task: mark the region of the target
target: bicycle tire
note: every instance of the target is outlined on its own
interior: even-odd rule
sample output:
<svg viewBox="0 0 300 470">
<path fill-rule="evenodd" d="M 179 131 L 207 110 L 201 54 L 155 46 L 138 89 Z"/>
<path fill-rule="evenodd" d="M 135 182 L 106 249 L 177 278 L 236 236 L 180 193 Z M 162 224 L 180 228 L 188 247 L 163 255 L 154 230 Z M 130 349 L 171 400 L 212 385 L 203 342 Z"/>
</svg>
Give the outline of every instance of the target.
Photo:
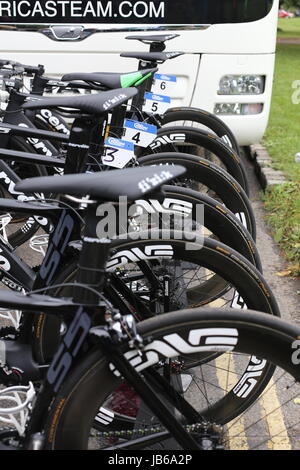
<svg viewBox="0 0 300 470">
<path fill-rule="evenodd" d="M 220 199 L 230 211 L 234 213 L 249 231 L 254 240 L 256 239 L 256 224 L 253 209 L 248 197 L 242 188 L 231 175 L 218 166 L 205 159 L 182 153 L 171 153 L 167 152 L 154 154 L 142 157 L 138 160 L 140 165 L 149 165 L 170 164 L 168 165 L 181 164 L 186 168 L 186 172 L 181 181 L 185 181 L 190 179 L 204 185 L 215 193 L 214 199 Z"/>
<path fill-rule="evenodd" d="M 17 247 L 27 242 L 39 229 L 41 226 L 30 217 L 26 216 L 27 221 L 22 224 L 16 231 L 8 236 L 8 240 L 12 247 Z M 21 170 L 16 172 L 20 177 L 43 176 L 48 176 L 45 168 L 41 166 L 35 165 L 18 164 Z M 31 153 L 35 153 L 35 149 L 30 145 L 23 139 L 14 135 L 10 140 L 9 148 L 12 150 L 22 151 Z M 24 169 L 26 171 L 26 175 L 22 174 Z"/>
<path fill-rule="evenodd" d="M 149 337 L 152 345 L 156 341 L 171 345 L 166 338 L 176 334 L 186 342 L 193 331 L 205 330 L 207 334 L 214 334 L 230 330 L 237 338 L 232 349 L 240 354 L 247 354 L 265 359 L 272 362 L 290 374 L 298 381 L 300 380 L 299 367 L 291 362 L 291 353 L 294 341 L 300 336 L 300 328 L 295 325 L 291 325 L 277 318 L 254 311 L 240 312 L 230 310 L 224 311 L 203 308 L 196 310 L 187 310 L 169 313 L 157 318 L 144 321 L 138 324 L 138 332 L 145 338 Z M 108 362 L 99 351 L 94 351 L 84 360 L 78 366 L 72 375 L 66 381 L 52 405 L 45 427 L 46 449 L 87 449 L 87 443 L 90 430 L 95 414 L 106 400 L 107 396 L 114 391 L 120 382 L 108 367 Z M 156 364 L 164 357 L 160 348 L 153 348 L 158 353 L 151 365 Z M 215 339 L 215 349 L 224 347 L 221 337 Z M 262 391 L 257 388 L 256 392 L 257 398 Z M 232 417 L 227 415 L 225 421 L 231 421 Z M 128 351 L 128 347 L 124 346 L 123 352 Z M 144 370 L 145 366 L 140 366 L 139 370 Z M 84 406 L 84 417 L 82 411 L 82 403 Z M 174 354 L 178 355 L 181 347 Z M 248 406 L 242 405 L 247 411 Z M 110 447 L 112 450 L 113 442 Z"/>
<path fill-rule="evenodd" d="M 239 155 L 240 153 L 239 147 L 235 137 L 233 133 L 229 127 L 219 118 L 215 115 L 204 110 L 198 108 L 190 107 L 176 107 L 174 108 L 169 108 L 166 112 L 162 117 L 161 122 L 162 126 L 173 122 L 180 121 L 194 122 L 202 125 L 210 129 L 231 148 Z"/>
<path fill-rule="evenodd" d="M 183 126 L 169 126 L 158 129 L 157 136 L 153 142 L 147 147 L 138 151 L 138 157 L 152 153 L 173 152 L 171 151 L 186 153 L 190 153 L 184 149 L 186 145 L 190 145 L 208 150 L 219 159 L 217 163 L 220 167 L 220 162 L 225 167 L 226 171 L 232 175 L 249 196 L 249 186 L 246 171 L 243 163 L 238 154 L 227 146 L 222 140 L 215 135 L 202 130 L 191 127 Z"/>
<path fill-rule="evenodd" d="M 163 239 L 159 241 L 160 249 L 164 250 L 172 244 L 174 251 L 174 258 L 185 259 L 188 262 L 193 262 L 197 256 L 197 264 L 207 268 L 218 274 L 232 284 L 234 291 L 230 295 L 232 308 L 244 308 L 246 303 L 249 308 L 257 307 L 262 311 L 274 315 L 280 315 L 279 310 L 275 299 L 260 273 L 243 257 L 233 250 L 220 243 L 206 238 L 202 249 L 187 255 L 183 258 L 182 251 L 186 253 L 184 240 Z M 138 246 L 142 251 L 149 253 L 149 249 L 154 246 L 151 240 L 142 240 L 138 243 L 128 239 L 126 244 L 122 239 L 122 248 L 113 255 L 110 262 L 110 267 L 116 265 L 115 260 L 121 263 L 121 270 L 127 262 L 124 259 L 125 253 L 133 249 L 135 253 Z M 200 305 L 214 305 L 209 303 L 201 288 L 198 285 L 189 289 L 187 295 L 191 300 L 190 305 L 196 308 Z M 220 406 L 214 405 L 214 413 L 218 415 L 218 420 L 225 401 L 226 405 L 225 408 L 230 410 L 232 415 L 240 412 L 240 402 L 236 400 L 235 396 L 227 395 L 223 399 Z M 264 388 L 273 374 L 274 369 L 272 365 L 268 363 L 262 368 L 259 382 Z M 44 326 L 40 320 L 38 323 L 38 341 L 45 340 L 47 331 L 43 329 L 47 323 Z M 204 357 L 202 354 L 201 361 L 204 363 L 209 363 L 216 358 L 209 351 Z M 236 303 L 236 291 L 244 300 L 244 304 L 240 304 Z M 196 305 L 192 303 L 197 295 L 198 297 L 200 289 L 201 302 Z M 155 249 L 157 249 L 158 240 L 156 240 Z M 73 276 L 70 269 L 70 271 L 71 280 Z M 117 240 L 114 244 L 118 245 Z M 67 283 L 70 279 L 66 279 Z M 59 324 L 57 328 L 59 331 Z"/>
<path fill-rule="evenodd" d="M 226 250 L 228 244 L 235 250 L 240 249 L 250 262 L 248 268 L 253 264 L 258 270 L 262 270 L 259 256 L 255 244 L 250 235 L 233 215 L 229 212 L 225 215 L 223 208 L 218 206 L 212 199 L 205 196 L 201 200 L 205 205 L 206 210 L 205 215 L 205 219 L 207 228 L 213 230 L 218 234 L 222 241 L 226 241 L 227 245 L 220 245 Z M 58 333 L 60 326 L 60 322 L 54 318 L 46 315 L 42 314 L 34 317 L 34 328 L 33 341 L 34 355 L 40 363 L 45 363 L 49 361 L 57 347 L 59 338 Z M 53 285 L 71 282 L 75 279 L 77 268 L 77 256 L 73 253 L 70 263 L 64 268 L 53 282 Z M 200 286 L 213 294 L 215 292 L 220 296 L 227 288 L 227 281 L 219 276 L 213 276 Z M 112 249 L 125 250 L 129 243 L 121 240 L 112 241 Z M 186 189 L 178 188 L 172 189 L 172 186 L 165 186 L 166 196 L 175 194 L 174 189 L 178 194 L 182 194 Z M 190 198 L 199 200 L 197 193 L 189 189 L 186 200 L 191 200 Z M 182 249 L 178 259 L 185 260 L 185 261 L 194 259 L 187 257 Z M 217 263 L 211 267 L 213 272 L 217 272 Z M 136 245 L 136 247 L 143 246 L 142 239 Z M 264 307 L 260 305 L 255 307 L 264 311 Z M 201 257 L 202 264 L 205 257 Z M 197 293 L 193 297 L 198 298 Z"/>
</svg>

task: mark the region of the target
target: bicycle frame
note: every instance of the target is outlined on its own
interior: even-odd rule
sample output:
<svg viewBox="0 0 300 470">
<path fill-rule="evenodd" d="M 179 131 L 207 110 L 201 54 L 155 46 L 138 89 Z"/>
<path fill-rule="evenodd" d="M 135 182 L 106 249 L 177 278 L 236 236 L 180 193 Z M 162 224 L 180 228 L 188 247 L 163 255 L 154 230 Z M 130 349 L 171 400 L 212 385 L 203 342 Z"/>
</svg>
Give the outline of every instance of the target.
<svg viewBox="0 0 300 470">
<path fill-rule="evenodd" d="M 64 301 L 62 301 L 60 316 L 69 324 L 68 328 L 50 365 L 41 391 L 38 396 L 33 413 L 26 432 L 25 445 L 30 447 L 30 440 L 33 435 L 41 431 L 53 397 L 58 393 L 65 379 L 75 370 L 77 361 L 85 356 L 87 347 L 92 351 L 95 343 L 126 380 L 132 385 L 145 403 L 167 429 L 171 430 L 171 433 L 164 433 L 164 438 L 172 436 L 185 448 L 197 450 L 198 446 L 167 406 L 159 399 L 153 387 L 159 388 L 161 393 L 162 380 L 155 374 L 151 379 L 151 385 L 146 383 L 139 374 L 124 356 L 117 345 L 112 339 L 110 332 L 106 327 L 97 327 L 92 329 L 92 319 L 96 313 L 105 316 L 104 302 L 99 303 L 99 295 L 85 287 L 92 287 L 102 291 L 105 283 L 105 265 L 108 258 L 110 244 L 105 241 L 96 238 L 96 208 L 99 203 L 92 203 L 86 210 L 86 221 L 82 248 L 79 260 L 79 269 L 76 288 L 73 293 L 73 301 L 65 302 L 65 306 L 72 310 L 72 306 L 80 305 L 71 316 L 64 309 Z M 191 421 L 196 419 L 201 422 L 201 417 L 180 397 L 180 408 L 184 410 Z M 50 297 L 49 307 L 43 310 L 58 316 L 54 298 L 52 307 Z M 34 302 L 34 295 L 32 301 L 27 300 L 25 309 L 37 310 L 38 302 Z M 178 397 L 174 389 L 171 399 L 175 403 Z M 90 333 L 97 339 L 90 345 Z M 60 224 L 59 232 L 65 231 L 65 225 Z M 133 444 L 135 448 L 139 445 L 139 439 L 136 439 Z M 142 438 L 141 444 L 145 445 L 147 438 Z M 50 243 L 49 253 L 54 253 Z M 65 245 L 65 239 L 62 243 L 62 249 Z M 168 386 L 168 393 L 172 387 Z M 52 241 L 56 238 L 54 234 Z M 67 233 L 71 232 L 70 227 Z"/>
<path fill-rule="evenodd" d="M 9 193 L 15 199 L 19 201 L 39 199 L 36 195 L 27 196 L 15 190 L 15 184 L 20 181 L 20 178 L 8 164 L 4 160 L 34 164 L 55 168 L 63 168 L 65 173 L 75 173 L 83 171 L 86 163 L 87 154 L 91 140 L 91 127 L 99 125 L 103 135 L 103 120 L 94 122 L 90 117 L 75 117 L 75 120 L 72 127 L 70 138 L 60 133 L 40 130 L 35 128 L 26 128 L 4 123 L 2 125 L 2 134 L 0 134 L 0 141 L 2 136 L 14 135 L 24 137 L 39 137 L 53 139 L 66 144 L 67 148 L 66 158 L 57 156 L 55 157 L 40 156 L 35 154 L 4 149 L 0 149 L 0 183 Z M 24 229 L 31 226 L 33 222 L 38 222 L 46 232 L 50 232 L 51 226 L 44 218 L 42 222 L 36 217 L 30 217 L 27 222 Z M 100 133 L 99 141 L 101 145 L 101 133 Z"/>
</svg>

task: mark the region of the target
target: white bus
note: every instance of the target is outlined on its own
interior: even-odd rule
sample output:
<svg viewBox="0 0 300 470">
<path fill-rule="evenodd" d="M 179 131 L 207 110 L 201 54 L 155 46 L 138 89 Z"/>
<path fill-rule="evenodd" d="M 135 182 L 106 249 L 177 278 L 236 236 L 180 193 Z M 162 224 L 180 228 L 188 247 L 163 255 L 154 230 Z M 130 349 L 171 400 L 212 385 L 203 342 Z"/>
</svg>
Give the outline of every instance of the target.
<svg viewBox="0 0 300 470">
<path fill-rule="evenodd" d="M 33 65 L 40 63 L 46 66 L 47 75 L 56 76 L 69 72 L 88 71 L 127 72 L 137 70 L 137 60 L 118 57 L 120 52 L 147 50 L 147 46 L 137 41 L 129 41 L 124 38 L 130 34 L 160 34 L 167 32 L 178 33 L 179 37 L 167 43 L 167 50 L 183 51 L 187 54 L 162 65 L 159 71 L 177 76 L 177 86 L 174 90 L 172 104 L 176 106 L 189 106 L 198 107 L 217 114 L 230 126 L 240 145 L 245 146 L 259 141 L 265 132 L 269 116 L 274 68 L 278 9 L 279 0 L 166 0 L 98 1 L 50 0 L 0 1 L 0 58 L 6 58 Z"/>
</svg>

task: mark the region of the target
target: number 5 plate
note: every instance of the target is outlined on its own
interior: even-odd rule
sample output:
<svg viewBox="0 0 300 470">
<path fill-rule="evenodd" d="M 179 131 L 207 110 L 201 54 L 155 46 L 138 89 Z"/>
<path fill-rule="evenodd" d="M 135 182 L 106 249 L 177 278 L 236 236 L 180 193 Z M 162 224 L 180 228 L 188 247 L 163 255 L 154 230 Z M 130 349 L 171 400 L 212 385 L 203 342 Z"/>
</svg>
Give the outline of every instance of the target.
<svg viewBox="0 0 300 470">
<path fill-rule="evenodd" d="M 124 123 L 125 133 L 124 138 L 125 136 L 126 141 L 131 141 L 135 145 L 143 147 L 148 147 L 156 137 L 157 133 L 157 128 L 156 126 L 132 120 L 126 119 Z"/>
<path fill-rule="evenodd" d="M 170 106 L 171 102 L 171 98 L 168 96 L 161 95 L 150 93 L 145 93 L 144 97 L 145 99 L 145 103 L 143 109 L 143 111 L 147 112 L 151 114 L 164 114 Z"/>
</svg>

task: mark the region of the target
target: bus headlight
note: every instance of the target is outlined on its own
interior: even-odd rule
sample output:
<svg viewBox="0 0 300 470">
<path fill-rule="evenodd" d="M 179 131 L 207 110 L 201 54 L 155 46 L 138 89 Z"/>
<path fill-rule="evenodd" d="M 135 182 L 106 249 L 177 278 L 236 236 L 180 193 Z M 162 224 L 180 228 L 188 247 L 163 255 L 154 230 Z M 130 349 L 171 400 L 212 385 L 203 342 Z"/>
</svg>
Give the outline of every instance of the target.
<svg viewBox="0 0 300 470">
<path fill-rule="evenodd" d="M 250 104 L 244 103 L 217 103 L 215 106 L 214 110 L 214 114 L 223 115 L 252 115 L 259 114 L 262 112 L 263 108 L 263 104 L 261 103 L 248 103 Z"/>
<path fill-rule="evenodd" d="M 227 75 L 222 77 L 220 81 L 219 86 L 218 95 L 244 95 L 246 94 L 251 95 L 256 94 L 260 94 L 264 93 L 265 85 L 265 76 L 259 75 Z"/>
</svg>

